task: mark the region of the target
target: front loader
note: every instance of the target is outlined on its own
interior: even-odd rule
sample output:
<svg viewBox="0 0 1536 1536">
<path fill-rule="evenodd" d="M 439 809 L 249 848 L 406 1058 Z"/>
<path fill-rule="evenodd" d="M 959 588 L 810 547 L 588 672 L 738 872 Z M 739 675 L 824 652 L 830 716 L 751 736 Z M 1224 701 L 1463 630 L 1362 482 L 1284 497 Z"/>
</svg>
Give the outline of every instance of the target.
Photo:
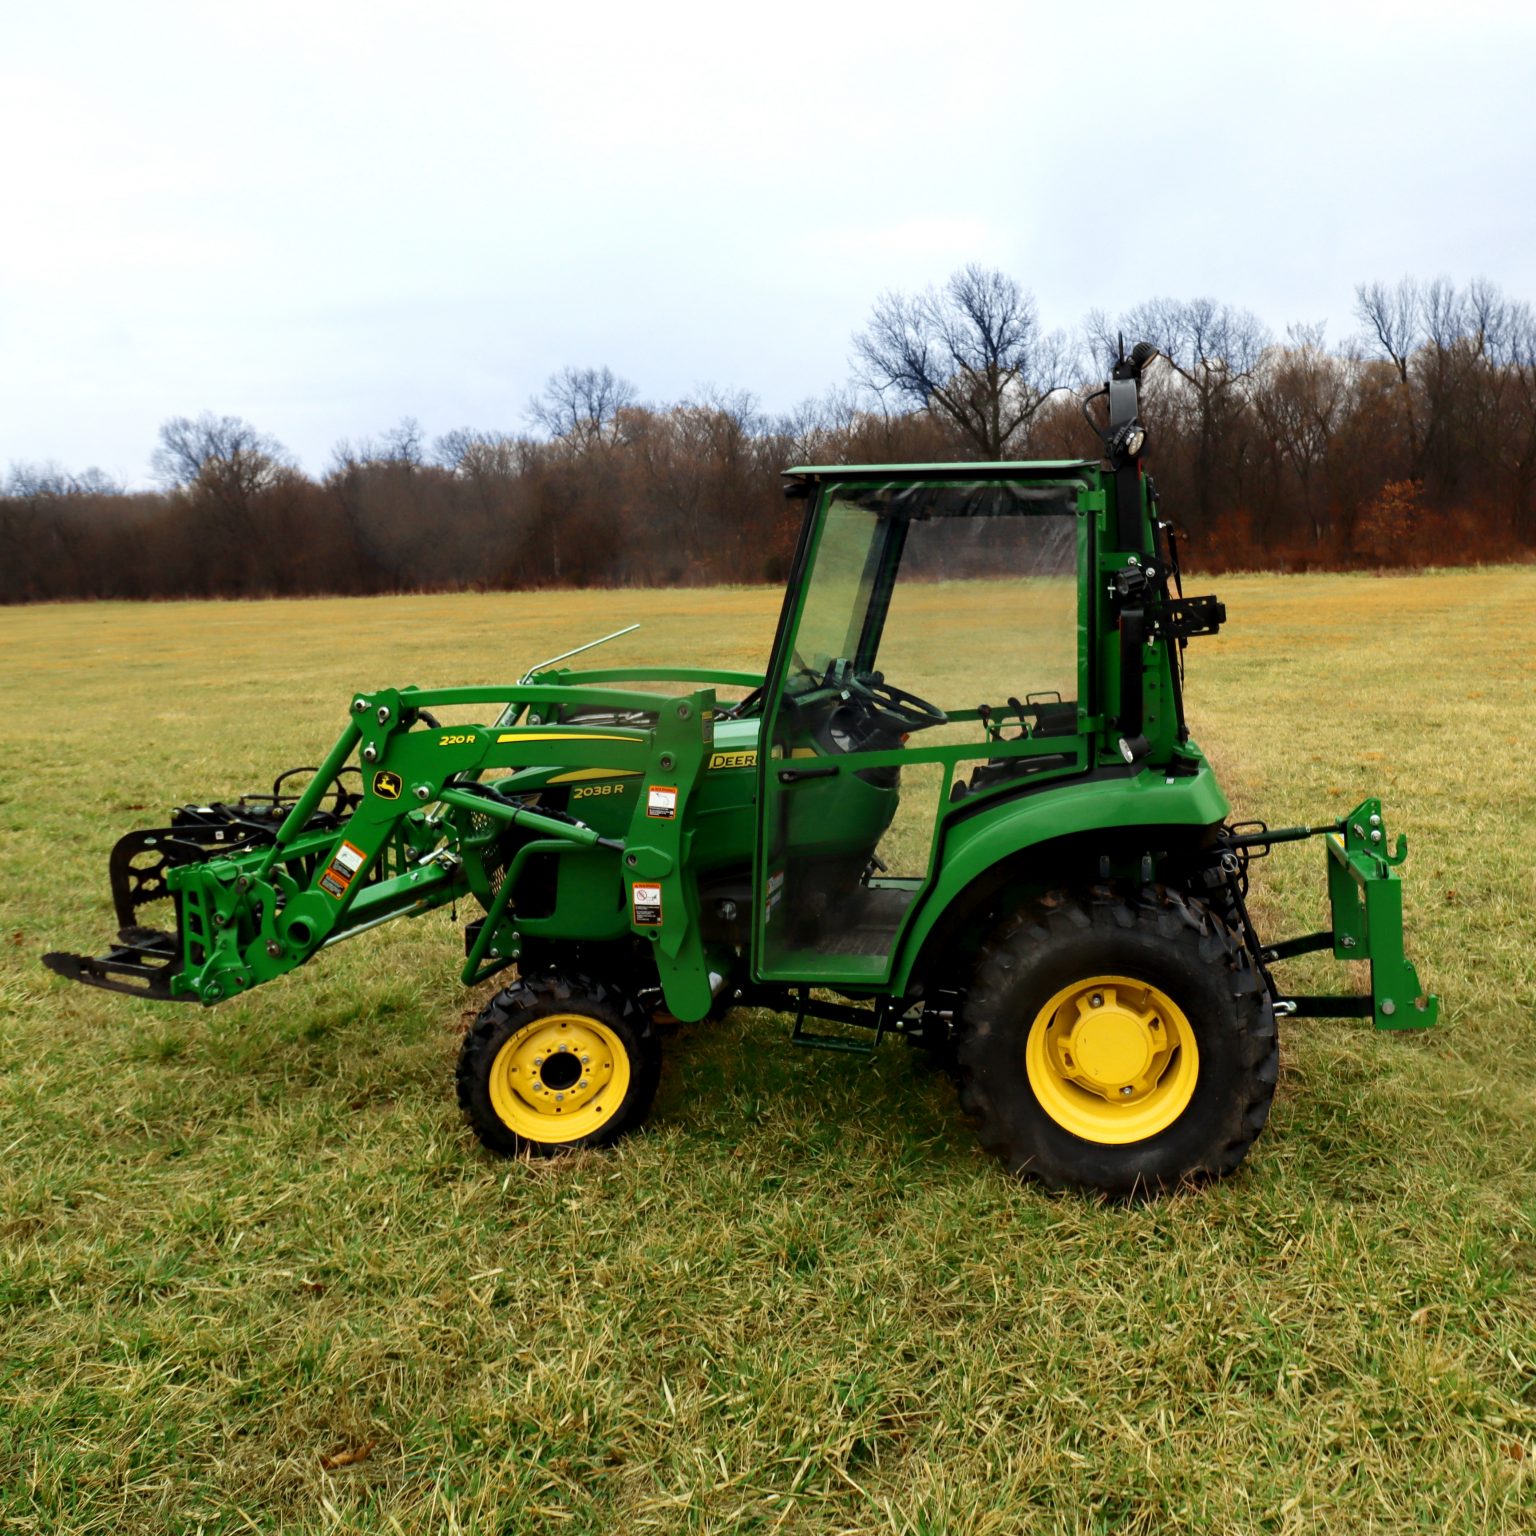
<svg viewBox="0 0 1536 1536">
<path fill-rule="evenodd" d="M 164 828 L 128 834 L 110 856 L 119 938 L 102 956 L 46 955 L 49 967 L 72 980 L 153 999 L 222 1004 L 389 920 L 472 901 L 481 914 L 465 927 L 464 983 L 512 973 L 466 1035 L 456 1075 L 460 1105 L 491 1151 L 542 1154 L 609 1143 L 645 1119 L 659 1076 L 658 1022 L 703 1020 L 736 1001 L 784 1011 L 799 1044 L 862 1052 L 894 1033 L 945 1052 L 983 1140 L 1018 1174 L 1119 1196 L 1233 1170 L 1265 1124 L 1277 1077 L 1277 1016 L 1362 1016 L 1384 1030 L 1431 1026 L 1438 1010 L 1403 954 L 1399 863 L 1375 798 L 1324 824 L 1287 829 L 1230 822 L 1228 803 L 1184 719 L 1185 646 L 1226 622 L 1216 598 L 1183 596 L 1174 540 L 1143 467 L 1137 386 L 1152 352 L 1144 343 L 1112 369 L 1100 461 L 792 468 L 785 483 L 806 513 L 772 653 L 763 675 L 694 668 L 541 668 L 507 687 L 361 689 L 327 758 L 260 796 L 180 808 Z M 1331 908 L 1329 929 L 1274 945 L 1259 938 L 1247 906 L 1249 864 L 1281 841 L 1322 838 Z M 1274 974 L 1283 960 L 1316 949 L 1370 964 L 1366 995 L 1293 996 Z M 442 725 L 441 710 L 490 723 Z"/>
</svg>

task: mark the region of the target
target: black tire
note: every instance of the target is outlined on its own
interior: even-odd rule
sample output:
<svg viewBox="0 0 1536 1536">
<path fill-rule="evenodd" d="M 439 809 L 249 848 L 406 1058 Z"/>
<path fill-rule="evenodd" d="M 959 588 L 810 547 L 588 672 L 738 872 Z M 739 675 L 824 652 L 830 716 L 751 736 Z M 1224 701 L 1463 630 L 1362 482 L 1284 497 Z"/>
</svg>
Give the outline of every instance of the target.
<svg viewBox="0 0 1536 1536">
<path fill-rule="evenodd" d="M 1005 920 L 982 946 L 962 1014 L 956 1049 L 961 1104 L 976 1121 L 980 1140 L 1015 1172 L 1056 1188 L 1071 1187 L 1118 1197 L 1157 1193 L 1184 1183 L 1225 1175 L 1237 1167 L 1266 1123 L 1279 1072 L 1277 1032 L 1269 996 L 1237 936 L 1205 903 L 1159 886 L 1128 893 L 1103 889 L 1083 898 L 1057 893 Z M 1148 1056 L 1132 1082 L 1116 1089 L 1114 1073 L 1073 1079 L 1088 1058 L 1086 1029 L 1096 1027 L 1088 1008 L 1112 1004 L 1100 1018 L 1132 1020 L 1109 1039 L 1117 1055 L 1097 1050 L 1097 1060 L 1119 1066 L 1146 1036 Z M 1142 1096 L 1123 1103 L 1115 1094 Z"/>
<path fill-rule="evenodd" d="M 608 1145 L 641 1124 L 650 1110 L 659 1079 L 660 1051 L 651 1023 L 627 996 L 590 978 L 549 974 L 521 979 L 493 997 L 465 1036 L 455 1076 L 460 1108 L 482 1144 L 499 1155 L 552 1156 L 582 1148 Z"/>
</svg>

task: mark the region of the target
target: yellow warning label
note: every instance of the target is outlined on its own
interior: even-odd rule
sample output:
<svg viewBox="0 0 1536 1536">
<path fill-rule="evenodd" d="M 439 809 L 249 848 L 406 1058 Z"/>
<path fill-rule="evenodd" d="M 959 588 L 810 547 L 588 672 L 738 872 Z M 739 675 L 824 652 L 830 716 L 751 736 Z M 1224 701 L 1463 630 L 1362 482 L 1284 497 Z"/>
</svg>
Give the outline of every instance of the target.
<svg viewBox="0 0 1536 1536">
<path fill-rule="evenodd" d="M 344 840 L 334 854 L 331 862 L 318 881 L 319 888 L 327 894 L 338 900 L 345 894 L 357 872 L 368 859 L 364 850 Z"/>
</svg>

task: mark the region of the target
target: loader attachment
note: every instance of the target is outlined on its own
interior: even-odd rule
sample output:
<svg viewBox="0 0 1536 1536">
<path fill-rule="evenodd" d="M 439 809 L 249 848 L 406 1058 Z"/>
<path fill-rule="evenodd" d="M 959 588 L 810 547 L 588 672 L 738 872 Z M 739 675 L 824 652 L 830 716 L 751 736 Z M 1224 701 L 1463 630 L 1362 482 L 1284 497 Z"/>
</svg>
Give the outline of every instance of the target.
<svg viewBox="0 0 1536 1536">
<path fill-rule="evenodd" d="M 171 811 L 170 826 L 132 831 L 118 840 L 109 857 L 109 883 L 119 929 L 116 941 L 97 957 L 54 951 L 43 956 L 43 963 L 58 975 L 101 989 L 160 1000 L 197 1000 L 191 992 L 172 990 L 172 981 L 189 954 L 181 895 L 172 889 L 172 871 L 273 846 L 279 829 L 299 800 L 300 792 L 294 781 L 317 774 L 314 767 L 298 767 L 279 774 L 270 792 L 242 795 L 236 801 L 185 805 Z M 346 786 L 345 775 L 357 775 L 357 768 L 342 769 L 322 789 L 324 802 L 308 816 L 304 831 L 332 831 L 341 826 L 360 801 L 361 792 Z M 141 923 L 140 909 L 163 902 L 171 902 L 173 923 L 168 930 Z"/>
<path fill-rule="evenodd" d="M 50 952 L 43 956 L 43 964 L 60 976 L 106 990 L 161 1000 L 173 1000 L 169 979 L 177 970 L 181 952 L 176 934 L 138 926 L 125 926 L 119 930 L 118 939 L 103 956 L 93 957 L 65 952 Z"/>
</svg>

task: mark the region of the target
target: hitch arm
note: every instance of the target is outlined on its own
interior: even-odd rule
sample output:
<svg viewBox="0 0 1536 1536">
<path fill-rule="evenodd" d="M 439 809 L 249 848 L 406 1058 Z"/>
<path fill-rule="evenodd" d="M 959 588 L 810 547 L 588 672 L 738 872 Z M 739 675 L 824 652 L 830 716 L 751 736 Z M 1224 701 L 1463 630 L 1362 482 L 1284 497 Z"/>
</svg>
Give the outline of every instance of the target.
<svg viewBox="0 0 1536 1536">
<path fill-rule="evenodd" d="M 1396 869 L 1406 859 L 1406 839 L 1400 836 L 1390 852 L 1379 799 L 1372 796 L 1336 825 L 1228 835 L 1223 844 L 1229 849 L 1266 849 L 1274 843 L 1324 836 L 1332 926 L 1320 932 L 1262 947 L 1257 958 L 1264 967 L 1299 954 L 1331 949 L 1336 959 L 1368 961 L 1372 980 L 1369 996 L 1274 994 L 1276 1013 L 1301 1017 L 1371 1017 L 1377 1028 L 1396 1030 L 1431 1027 L 1438 1018 L 1439 998 L 1426 992 L 1404 951 L 1401 878 Z"/>
</svg>

